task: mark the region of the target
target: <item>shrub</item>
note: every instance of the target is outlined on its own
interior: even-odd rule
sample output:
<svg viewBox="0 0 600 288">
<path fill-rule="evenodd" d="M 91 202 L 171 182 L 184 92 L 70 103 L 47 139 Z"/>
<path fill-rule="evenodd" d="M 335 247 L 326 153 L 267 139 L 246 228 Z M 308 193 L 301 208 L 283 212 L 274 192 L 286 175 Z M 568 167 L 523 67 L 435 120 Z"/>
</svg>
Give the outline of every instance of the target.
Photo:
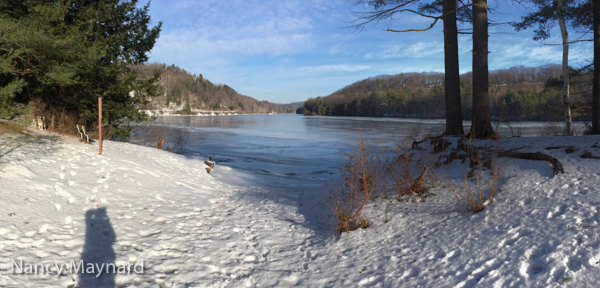
<svg viewBox="0 0 600 288">
<path fill-rule="evenodd" d="M 423 198 L 423 194 L 427 192 L 427 188 L 423 185 L 423 181 L 428 169 L 426 165 L 422 165 L 424 161 L 417 161 L 416 165 L 412 164 L 416 161 L 413 160 L 415 154 L 410 152 L 411 149 L 406 145 L 398 145 L 393 151 L 392 155 L 385 158 L 384 174 L 386 178 L 392 186 L 392 190 L 396 191 L 398 201 L 403 195 L 416 194 Z M 424 171 L 417 177 L 415 177 L 414 171 Z"/>
<path fill-rule="evenodd" d="M 360 132 L 358 147 L 352 147 L 352 153 L 346 154 L 347 160 L 345 165 L 340 168 L 344 184 L 339 193 L 335 193 L 331 195 L 330 207 L 336 220 L 336 232 L 341 233 L 351 231 L 360 228 L 366 228 L 368 225 L 368 220 L 363 217 L 361 212 L 365 205 L 372 197 L 381 173 L 381 159 L 382 153 L 374 153 L 366 148 L 362 136 Z"/>
</svg>

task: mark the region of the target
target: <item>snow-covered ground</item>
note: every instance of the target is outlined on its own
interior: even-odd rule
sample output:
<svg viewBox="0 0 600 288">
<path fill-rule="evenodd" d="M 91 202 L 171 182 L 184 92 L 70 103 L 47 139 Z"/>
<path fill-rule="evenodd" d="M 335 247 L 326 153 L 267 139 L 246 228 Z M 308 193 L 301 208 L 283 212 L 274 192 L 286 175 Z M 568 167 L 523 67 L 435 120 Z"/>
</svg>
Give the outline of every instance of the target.
<svg viewBox="0 0 600 288">
<path fill-rule="evenodd" d="M 98 155 L 97 146 L 84 144 L 75 139 L 41 133 L 24 136 L 0 136 L 0 287 L 285 287 L 559 287 L 594 287 L 600 280 L 600 214 L 600 160 L 579 158 L 585 149 L 600 156 L 600 149 L 591 147 L 600 141 L 598 136 L 538 138 L 516 138 L 499 141 L 501 147 L 524 147 L 523 152 L 542 151 L 562 161 L 566 173 L 553 177 L 549 163 L 529 160 L 513 160 L 505 173 L 508 178 L 500 188 L 495 201 L 482 212 L 475 214 L 459 210 L 449 192 L 438 186 L 430 191 L 436 194 L 423 202 L 410 198 L 397 202 L 377 198 L 368 205 L 366 215 L 373 221 L 373 227 L 333 237 L 328 221 L 327 195 L 337 187 L 335 181 L 319 187 L 283 187 L 237 186 L 226 184 L 220 180 L 236 177 L 236 172 L 218 164 L 208 175 L 202 160 L 130 144 L 105 141 L 103 155 Z M 117 269 L 129 267 L 130 273 L 103 273 L 97 278 L 98 269 L 83 274 L 72 272 L 81 259 L 87 263 L 110 263 Z M 565 149 L 545 150 L 544 146 L 573 145 L 581 149 L 571 155 Z M 37 274 L 27 272 L 28 265 L 43 264 L 50 272 L 40 266 Z M 460 163 L 456 161 L 444 168 L 450 171 L 460 171 Z M 391 203 L 388 213 L 389 223 L 383 223 L 387 203 Z M 57 276 L 56 267 L 63 265 L 62 272 Z"/>
</svg>

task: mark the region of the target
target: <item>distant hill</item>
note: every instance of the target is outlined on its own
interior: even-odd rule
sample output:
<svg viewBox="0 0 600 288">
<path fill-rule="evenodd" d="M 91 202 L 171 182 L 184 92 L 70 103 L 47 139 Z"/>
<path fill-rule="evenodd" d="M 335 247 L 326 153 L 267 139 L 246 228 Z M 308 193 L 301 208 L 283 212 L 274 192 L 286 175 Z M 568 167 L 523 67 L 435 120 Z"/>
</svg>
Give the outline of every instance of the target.
<svg viewBox="0 0 600 288">
<path fill-rule="evenodd" d="M 379 75 L 355 82 L 327 96 L 308 99 L 300 110 L 305 115 L 390 117 L 419 118 L 445 118 L 445 106 L 444 73 L 425 72 L 423 73 L 404 73 L 393 75 Z M 490 71 L 489 75 L 492 116 L 497 119 L 510 120 L 553 120 L 562 118 L 562 81 L 558 80 L 562 77 L 560 65 L 549 64 L 539 67 L 530 67 L 520 66 Z M 588 107 L 591 96 L 591 81 L 587 72 L 572 78 L 573 114 L 575 119 L 590 112 Z M 463 119 L 470 120 L 472 113 L 472 72 L 461 75 L 461 99 Z"/>
<path fill-rule="evenodd" d="M 160 78 L 158 82 L 158 91 L 161 96 L 151 98 L 150 103 L 139 108 L 155 115 L 171 115 L 178 114 L 187 115 L 210 114 L 256 114 L 295 113 L 297 107 L 282 106 L 266 101 L 260 101 L 251 97 L 240 94 L 227 85 L 212 83 L 201 75 L 195 75 L 174 65 L 168 66 L 158 63 L 136 65 L 131 67 L 143 78 L 147 79 L 153 77 L 156 73 L 160 73 Z"/>
<path fill-rule="evenodd" d="M 294 110 L 296 114 L 303 114 L 303 106 L 305 103 L 305 101 L 299 101 L 301 102 L 297 102 L 286 104 L 279 104 L 280 106 L 289 107 L 289 108 Z"/>
<path fill-rule="evenodd" d="M 305 101 L 299 101 L 301 102 L 297 102 L 286 104 L 279 104 L 277 105 L 284 106 L 292 107 L 295 106 L 300 106 L 304 105 Z"/>
</svg>

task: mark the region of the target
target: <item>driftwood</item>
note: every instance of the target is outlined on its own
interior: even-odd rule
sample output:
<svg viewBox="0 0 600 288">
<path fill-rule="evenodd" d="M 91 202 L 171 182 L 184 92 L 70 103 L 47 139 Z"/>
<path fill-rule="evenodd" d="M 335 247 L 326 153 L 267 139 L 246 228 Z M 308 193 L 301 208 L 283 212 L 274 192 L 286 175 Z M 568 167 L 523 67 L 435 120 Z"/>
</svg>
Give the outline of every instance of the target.
<svg viewBox="0 0 600 288">
<path fill-rule="evenodd" d="M 585 158 L 600 159 L 600 156 L 597 156 L 590 153 L 592 152 L 586 151 L 584 149 L 584 152 L 581 156 L 581 158 Z"/>
<path fill-rule="evenodd" d="M 531 153 L 509 152 L 504 152 L 499 154 L 499 156 L 504 156 L 513 158 L 533 160 L 540 160 L 548 162 L 553 165 L 554 172 L 553 177 L 559 173 L 557 172 L 565 173 L 561 163 L 555 158 L 546 154 L 540 153 L 542 152 Z"/>
</svg>

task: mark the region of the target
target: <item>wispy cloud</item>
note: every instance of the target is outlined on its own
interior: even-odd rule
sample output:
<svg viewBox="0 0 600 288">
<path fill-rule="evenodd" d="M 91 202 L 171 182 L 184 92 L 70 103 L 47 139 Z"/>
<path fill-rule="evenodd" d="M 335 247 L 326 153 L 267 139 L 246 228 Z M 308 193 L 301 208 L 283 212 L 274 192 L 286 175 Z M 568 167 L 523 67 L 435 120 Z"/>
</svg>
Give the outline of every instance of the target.
<svg viewBox="0 0 600 288">
<path fill-rule="evenodd" d="M 300 67 L 299 70 L 312 71 L 331 71 L 352 72 L 366 70 L 371 69 L 371 66 L 363 65 L 353 65 L 342 64 L 338 65 L 328 65 L 312 66 L 308 66 Z"/>
<path fill-rule="evenodd" d="M 506 68 L 517 65 L 536 66 L 542 65 L 548 63 L 561 63 L 562 59 L 562 45 L 544 45 L 529 39 L 524 39 L 516 43 L 506 42 L 495 42 L 495 45 L 490 45 L 490 68 Z M 570 65 L 577 65 L 584 62 L 592 57 L 591 53 L 585 45 L 571 45 L 569 52 L 569 59 Z M 550 39 L 556 42 L 561 42 L 557 39 Z"/>
<path fill-rule="evenodd" d="M 364 55 L 365 58 L 370 59 L 376 58 L 385 59 L 404 58 L 408 57 L 415 58 L 421 58 L 430 57 L 434 55 L 443 55 L 444 47 L 442 43 L 435 41 L 429 42 L 418 42 L 413 44 L 407 45 L 395 45 L 388 48 L 382 51 L 378 52 L 369 52 Z"/>
</svg>

